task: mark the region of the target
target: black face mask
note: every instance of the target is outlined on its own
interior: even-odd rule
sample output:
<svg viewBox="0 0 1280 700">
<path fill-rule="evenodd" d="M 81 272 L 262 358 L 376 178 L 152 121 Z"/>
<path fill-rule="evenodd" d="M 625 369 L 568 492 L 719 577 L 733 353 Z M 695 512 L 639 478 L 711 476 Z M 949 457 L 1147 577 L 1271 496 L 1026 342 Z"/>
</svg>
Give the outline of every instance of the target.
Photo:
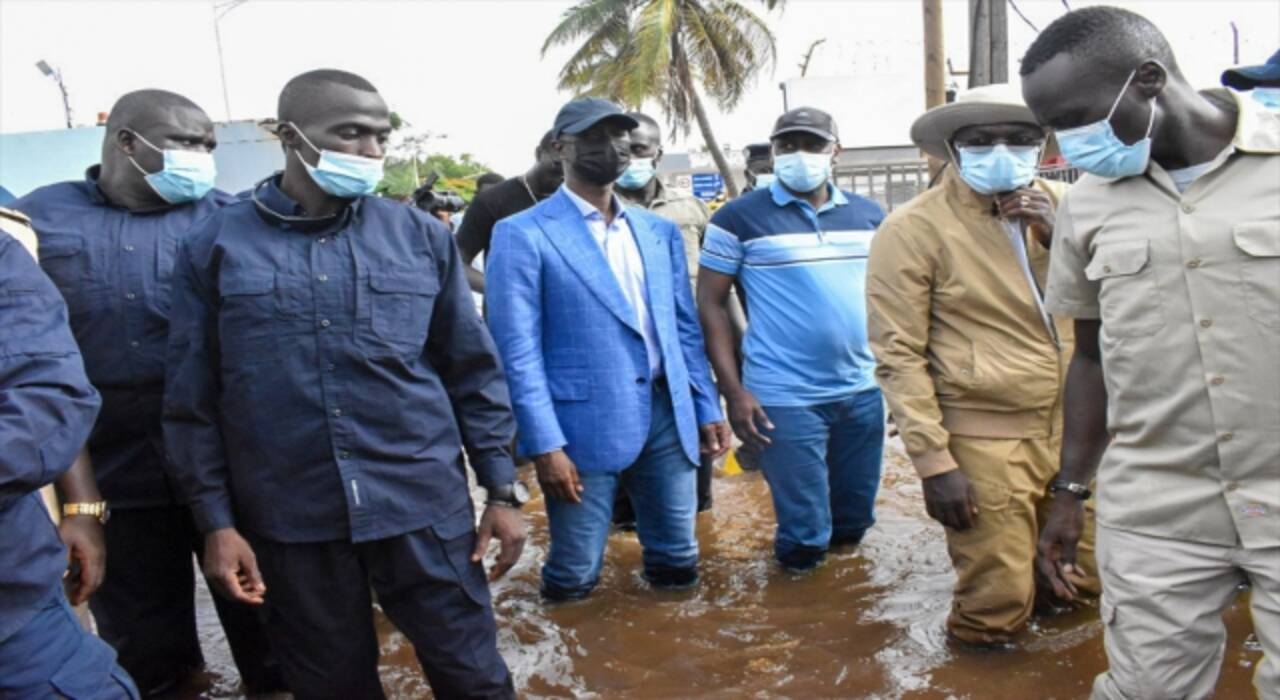
<svg viewBox="0 0 1280 700">
<path fill-rule="evenodd" d="M 589 142 L 577 140 L 572 142 L 572 155 L 565 160 L 579 176 L 590 183 L 600 186 L 612 183 L 626 170 L 630 162 L 629 144 L 625 140 L 598 142 Z"/>
</svg>

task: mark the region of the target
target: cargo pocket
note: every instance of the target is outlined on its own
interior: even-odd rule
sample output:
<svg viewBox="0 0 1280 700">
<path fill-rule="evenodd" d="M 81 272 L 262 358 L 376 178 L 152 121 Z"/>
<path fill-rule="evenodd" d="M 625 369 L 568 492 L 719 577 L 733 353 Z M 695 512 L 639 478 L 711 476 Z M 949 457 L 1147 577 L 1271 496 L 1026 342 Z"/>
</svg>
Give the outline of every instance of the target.
<svg viewBox="0 0 1280 700">
<path fill-rule="evenodd" d="M 1099 298 L 1102 324 L 1107 334 L 1114 337 L 1143 337 L 1162 329 L 1166 321 L 1153 265 L 1150 260 L 1149 241 L 1141 240 L 1100 245 L 1085 270 L 1086 279 L 1100 284 Z"/>
<path fill-rule="evenodd" d="M 425 344 L 433 310 L 434 300 L 439 291 L 439 280 L 429 275 L 429 270 L 414 270 L 402 272 L 371 271 L 368 280 L 368 298 L 370 326 L 374 341 L 381 341 L 399 354 L 420 352 Z"/>
<path fill-rule="evenodd" d="M 976 495 L 976 504 L 980 511 L 980 517 L 982 512 L 1002 512 L 1008 509 L 1012 500 L 1012 491 L 1008 485 L 994 481 L 982 479 L 970 479 Z"/>
<path fill-rule="evenodd" d="M 1233 226 L 1233 238 L 1236 246 L 1244 254 L 1240 264 L 1240 275 L 1246 307 L 1251 318 L 1262 326 L 1273 331 L 1280 330 L 1280 222 L 1248 222 Z"/>
<path fill-rule="evenodd" d="M 75 283 L 89 278 L 88 256 L 85 252 L 85 241 L 82 237 L 68 234 L 45 234 L 38 237 L 38 253 L 41 266 L 50 277 L 61 286 L 66 285 L 70 286 Z"/>
<path fill-rule="evenodd" d="M 133 682 L 116 664 L 114 651 L 106 643 L 95 637 L 85 634 L 77 650 L 50 679 L 54 697 L 72 700 L 92 700 L 119 699 L 138 700 L 139 696 Z"/>
<path fill-rule="evenodd" d="M 490 606 L 490 594 L 488 583 L 482 563 L 471 561 L 471 555 L 475 545 L 476 535 L 474 516 L 469 507 L 430 527 L 459 585 L 470 600 L 481 607 Z"/>
<path fill-rule="evenodd" d="M 223 276 L 219 283 L 221 308 L 219 314 L 219 335 L 224 363 L 239 364 L 264 359 L 272 354 L 269 350 L 276 319 L 275 276 L 271 273 L 230 273 Z"/>
</svg>

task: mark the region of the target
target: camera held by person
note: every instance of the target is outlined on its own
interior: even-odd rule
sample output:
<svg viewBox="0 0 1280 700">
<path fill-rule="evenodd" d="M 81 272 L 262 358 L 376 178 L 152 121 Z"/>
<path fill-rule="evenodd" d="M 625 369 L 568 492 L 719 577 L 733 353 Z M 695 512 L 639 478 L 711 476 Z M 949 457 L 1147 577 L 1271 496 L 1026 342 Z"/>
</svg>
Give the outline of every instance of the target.
<svg viewBox="0 0 1280 700">
<path fill-rule="evenodd" d="M 439 173 L 433 172 L 427 176 L 423 185 L 413 192 L 411 197 L 414 205 L 438 218 L 452 227 L 451 216 L 465 208 L 467 203 L 455 192 L 450 190 L 436 191 L 434 187 L 439 178 Z"/>
</svg>

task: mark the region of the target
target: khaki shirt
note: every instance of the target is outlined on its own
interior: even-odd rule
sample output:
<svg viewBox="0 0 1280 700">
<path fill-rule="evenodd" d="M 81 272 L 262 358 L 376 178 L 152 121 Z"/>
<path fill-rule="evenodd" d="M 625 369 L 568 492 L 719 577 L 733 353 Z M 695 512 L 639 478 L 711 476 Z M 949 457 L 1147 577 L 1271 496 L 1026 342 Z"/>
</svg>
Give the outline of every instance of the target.
<svg viewBox="0 0 1280 700">
<path fill-rule="evenodd" d="M 940 185 L 918 196 L 886 217 L 872 242 L 867 273 L 868 337 L 877 361 L 876 374 L 913 463 L 923 478 L 958 468 L 948 448 L 950 435 L 996 438 L 1036 438 L 1057 435 L 1061 429 L 1062 388 L 1073 339 L 1071 321 L 1055 320 L 1047 327 L 1016 250 L 1000 219 L 992 213 L 994 198 L 976 193 L 950 168 Z M 1022 232 L 1029 266 L 1039 289 L 1043 289 L 1049 269 L 1049 253 L 1034 236 Z M 1032 185 L 1046 191 L 1056 204 L 1065 188 L 1061 183 L 1039 180 Z"/>
<path fill-rule="evenodd" d="M 698 268 L 702 237 L 710 218 L 711 213 L 707 205 L 698 198 L 669 191 L 658 181 L 655 199 L 645 208 L 675 223 L 681 231 L 691 283 L 696 280 Z M 643 203 L 627 199 L 628 203 L 644 207 Z"/>
<path fill-rule="evenodd" d="M 1114 179 L 1085 176 L 1067 195 L 1059 211 L 1047 302 L 1051 313 L 1101 321 L 1100 341 L 1108 401 L 1107 420 L 1113 438 L 1099 466 L 1097 519 L 1108 526 L 1149 535 L 1216 545 L 1256 548 L 1280 546 L 1280 117 L 1245 98 L 1235 100 L 1239 121 L 1232 146 L 1180 195 L 1168 173 L 1153 161 L 1144 176 Z M 1233 100 L 1221 90 L 1207 93 L 1227 105 Z"/>
</svg>

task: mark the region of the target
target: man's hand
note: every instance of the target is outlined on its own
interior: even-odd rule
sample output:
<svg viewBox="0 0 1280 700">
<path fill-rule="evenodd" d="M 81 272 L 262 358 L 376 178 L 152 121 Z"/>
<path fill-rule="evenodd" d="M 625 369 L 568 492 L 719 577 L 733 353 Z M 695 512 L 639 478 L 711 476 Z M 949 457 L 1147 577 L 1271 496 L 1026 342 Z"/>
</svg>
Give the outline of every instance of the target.
<svg viewBox="0 0 1280 700">
<path fill-rule="evenodd" d="M 700 426 L 700 454 L 705 458 L 716 459 L 728 452 L 730 447 L 732 434 L 727 422 L 721 421 Z"/>
<path fill-rule="evenodd" d="M 78 605 L 87 601 L 103 582 L 105 574 L 106 550 L 103 525 L 95 517 L 86 515 L 71 515 L 63 518 L 59 527 L 59 535 L 67 549 L 75 577 L 67 579 L 65 583 L 69 600 L 72 605 Z"/>
<path fill-rule="evenodd" d="M 1054 496 L 1049 516 L 1041 532 L 1037 547 L 1037 568 L 1052 586 L 1055 595 L 1064 600 L 1074 600 L 1078 591 L 1067 575 L 1082 575 L 1076 565 L 1077 547 L 1083 532 L 1085 518 L 1083 502 L 1072 494 L 1062 493 Z"/>
<path fill-rule="evenodd" d="M 494 581 L 502 577 L 520 558 L 527 536 L 526 524 L 523 515 L 518 509 L 500 505 L 488 505 L 482 515 L 479 525 L 475 549 L 472 555 L 472 562 L 481 562 L 491 539 L 497 539 L 500 544 L 500 553 L 489 576 L 489 580 Z"/>
<path fill-rule="evenodd" d="M 923 490 L 928 515 L 947 527 L 960 532 L 972 528 L 979 511 L 976 505 L 976 493 L 966 476 L 958 469 L 923 479 Z"/>
<path fill-rule="evenodd" d="M 580 483 L 576 466 L 562 449 L 536 456 L 534 460 L 538 482 L 547 497 L 581 504 L 580 494 L 584 491 L 584 486 Z"/>
<path fill-rule="evenodd" d="M 1046 249 L 1050 246 L 1055 223 L 1055 208 L 1048 194 L 1038 188 L 1026 187 L 999 196 L 997 200 L 998 208 L 1002 217 L 1012 220 L 1019 220 L 1025 222 L 1028 228 Z"/>
<path fill-rule="evenodd" d="M 203 573 L 216 591 L 224 597 L 235 601 L 252 605 L 263 604 L 266 590 L 256 561 L 256 557 L 249 544 L 234 528 L 222 528 L 206 535 L 203 563 Z"/>
<path fill-rule="evenodd" d="M 775 427 L 769 420 L 762 407 L 753 395 L 744 389 L 726 398 L 729 412 L 730 424 L 738 438 L 755 450 L 761 451 L 772 442 L 760 429 L 771 430 Z"/>
</svg>

